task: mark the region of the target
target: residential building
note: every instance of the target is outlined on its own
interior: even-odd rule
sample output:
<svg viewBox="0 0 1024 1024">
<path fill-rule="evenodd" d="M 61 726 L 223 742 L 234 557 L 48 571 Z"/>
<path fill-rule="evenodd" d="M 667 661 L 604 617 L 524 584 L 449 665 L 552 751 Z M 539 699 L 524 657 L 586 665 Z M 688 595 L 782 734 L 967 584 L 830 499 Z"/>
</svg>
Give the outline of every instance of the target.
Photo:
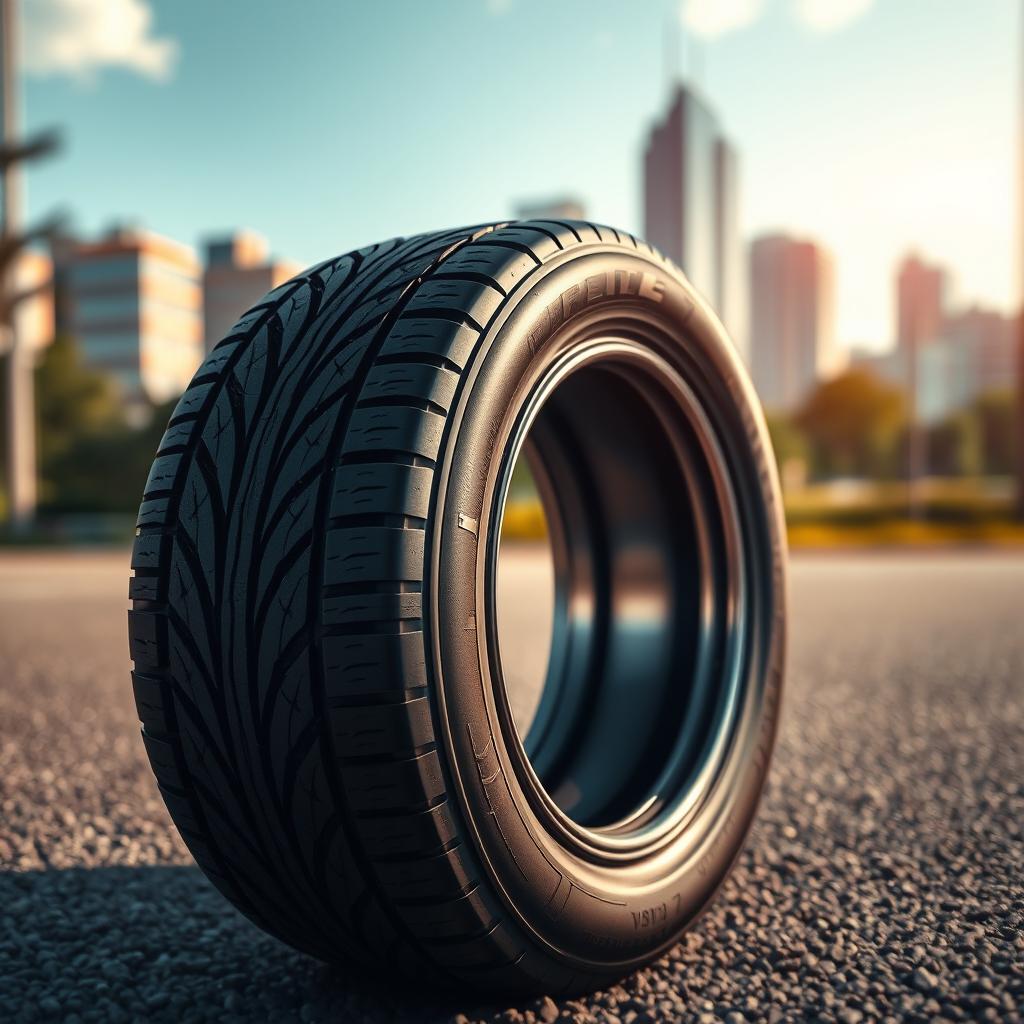
<svg viewBox="0 0 1024 1024">
<path fill-rule="evenodd" d="M 738 210 L 739 193 L 738 158 L 734 147 L 724 138 L 714 112 L 694 90 L 681 84 L 675 87 L 666 115 L 654 125 L 649 136 L 644 157 L 644 238 L 679 265 L 691 283 L 713 305 L 742 354 L 747 354 L 744 314 L 746 308 L 742 250 Z"/>
<path fill-rule="evenodd" d="M 227 335 L 243 313 L 256 304 L 269 292 L 298 273 L 302 267 L 291 262 L 269 259 L 267 241 L 251 231 L 240 231 L 211 240 L 206 243 L 206 264 L 203 274 L 203 296 L 205 348 L 208 352 Z"/>
<path fill-rule="evenodd" d="M 752 243 L 750 258 L 750 290 L 751 368 L 753 381 L 764 406 L 773 411 L 790 411 L 802 402 L 818 381 L 838 368 L 835 341 L 834 274 L 830 255 L 815 243 L 779 234 L 760 237 Z"/>
<path fill-rule="evenodd" d="M 198 263 L 193 249 L 170 239 L 130 227 L 116 227 L 98 242 L 73 245 L 66 252 L 71 328 L 78 341 L 84 364 L 114 377 L 129 411 L 142 409 L 147 402 L 163 403 L 184 390 L 202 359 L 201 311 Z"/>
</svg>

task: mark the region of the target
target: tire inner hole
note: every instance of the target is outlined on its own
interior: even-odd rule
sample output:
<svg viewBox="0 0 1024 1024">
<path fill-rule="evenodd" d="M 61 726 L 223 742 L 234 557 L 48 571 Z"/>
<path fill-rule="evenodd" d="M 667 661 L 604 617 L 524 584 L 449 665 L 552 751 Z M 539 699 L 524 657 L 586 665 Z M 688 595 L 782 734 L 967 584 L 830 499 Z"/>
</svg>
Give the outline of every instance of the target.
<svg viewBox="0 0 1024 1024">
<path fill-rule="evenodd" d="M 663 810 L 698 764 L 712 731 L 717 697 L 712 656 L 719 588 L 721 537 L 716 533 L 712 487 L 700 446 L 687 417 L 651 377 L 633 367 L 599 364 L 581 366 L 560 382 L 534 416 L 506 483 L 494 578 L 494 601 L 500 674 L 515 729 L 540 784 L 561 811 L 584 828 L 615 833 L 639 829 Z"/>
</svg>

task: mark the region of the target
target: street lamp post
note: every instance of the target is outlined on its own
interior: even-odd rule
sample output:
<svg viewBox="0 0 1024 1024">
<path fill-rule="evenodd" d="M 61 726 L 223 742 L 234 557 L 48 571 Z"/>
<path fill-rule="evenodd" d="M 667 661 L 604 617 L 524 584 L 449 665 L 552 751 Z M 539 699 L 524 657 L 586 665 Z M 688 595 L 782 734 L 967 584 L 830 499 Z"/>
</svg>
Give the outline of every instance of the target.
<svg viewBox="0 0 1024 1024">
<path fill-rule="evenodd" d="M 35 514 L 37 498 L 36 476 L 34 389 L 32 356 L 17 333 L 14 299 L 17 290 L 15 258 L 7 258 L 0 265 L 3 302 L 0 306 L 0 326 L 7 355 L 4 384 L 6 423 L 6 484 L 9 521 L 14 531 L 23 532 L 31 526 Z M 0 85 L 2 89 L 0 137 L 5 148 L 16 147 L 18 134 L 17 57 L 18 40 L 16 0 L 0 0 Z M 20 160 L 4 161 L 3 172 L 2 205 L 0 209 L 0 235 L 7 246 L 13 246 L 22 229 L 22 186 Z"/>
<path fill-rule="evenodd" d="M 1017 321 L 1018 338 L 1017 355 L 1017 395 L 1016 444 L 1018 477 L 1017 482 L 1017 504 L 1018 518 L 1024 522 L 1024 312 L 1018 312 Z"/>
<path fill-rule="evenodd" d="M 1017 297 L 1018 305 L 1016 321 L 1017 335 L 1017 393 L 1016 416 L 1017 504 L 1018 518 L 1024 522 L 1024 45 L 1020 51 L 1017 121 L 1018 164 L 1017 201 L 1018 205 L 1017 216 L 1017 264 L 1018 282 L 1021 286 Z M 1020 5 L 1021 44 L 1024 44 L 1024 4 Z"/>
</svg>

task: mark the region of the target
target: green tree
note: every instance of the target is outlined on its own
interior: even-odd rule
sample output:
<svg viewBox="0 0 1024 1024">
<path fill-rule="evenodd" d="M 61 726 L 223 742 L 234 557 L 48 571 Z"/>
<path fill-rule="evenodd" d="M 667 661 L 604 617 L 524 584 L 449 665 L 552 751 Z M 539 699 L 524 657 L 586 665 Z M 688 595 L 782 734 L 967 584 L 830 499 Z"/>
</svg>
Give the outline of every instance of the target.
<svg viewBox="0 0 1024 1024">
<path fill-rule="evenodd" d="M 173 405 L 157 408 L 143 429 L 132 428 L 125 420 L 113 381 L 105 375 L 82 366 L 74 339 L 60 337 L 44 354 L 36 376 L 41 492 L 44 511 L 63 513 L 132 513 L 137 509 L 151 462 Z"/>
<path fill-rule="evenodd" d="M 928 470 L 933 474 L 943 476 L 974 476 L 983 472 L 983 446 L 979 418 L 974 410 L 962 409 L 950 415 L 928 431 Z"/>
<path fill-rule="evenodd" d="M 884 478 L 896 476 L 900 469 L 900 445 L 907 423 L 906 401 L 899 390 L 883 382 L 868 370 L 854 369 L 819 385 L 809 397 L 794 420 L 809 444 L 814 474 L 820 477 L 853 476 Z"/>
<path fill-rule="evenodd" d="M 993 391 L 979 397 L 974 404 L 973 411 L 977 418 L 982 452 L 983 472 L 990 475 L 1011 475 L 1016 469 L 1024 423 L 1019 422 L 1020 413 L 1017 408 L 1014 393 L 1008 389 L 1003 391 Z"/>
<path fill-rule="evenodd" d="M 77 345 L 72 337 L 60 336 L 46 349 L 36 372 L 36 400 L 38 431 L 38 453 L 45 483 L 47 467 L 70 450 L 82 437 L 114 429 L 123 424 L 113 384 L 106 375 L 84 367 L 81 362 Z"/>
<path fill-rule="evenodd" d="M 53 498 L 58 488 L 54 473 L 55 461 L 61 459 L 84 435 L 109 428 L 117 422 L 119 417 L 116 395 L 109 380 L 103 375 L 86 369 L 81 364 L 77 347 L 72 337 L 60 336 L 44 351 L 35 374 L 37 429 L 37 453 L 40 475 L 40 500 L 45 505 Z M 0 414 L 0 434 L 7 420 Z M 5 438 L 0 435 L 0 444 L 6 444 Z"/>
<path fill-rule="evenodd" d="M 790 417 L 777 413 L 766 413 L 766 420 L 776 458 L 780 467 L 791 460 L 807 459 L 808 454 L 808 443 L 803 433 Z"/>
<path fill-rule="evenodd" d="M 798 486 L 805 481 L 809 460 L 809 448 L 807 439 L 791 417 L 778 413 L 766 413 L 766 420 L 780 476 L 784 487 Z"/>
</svg>

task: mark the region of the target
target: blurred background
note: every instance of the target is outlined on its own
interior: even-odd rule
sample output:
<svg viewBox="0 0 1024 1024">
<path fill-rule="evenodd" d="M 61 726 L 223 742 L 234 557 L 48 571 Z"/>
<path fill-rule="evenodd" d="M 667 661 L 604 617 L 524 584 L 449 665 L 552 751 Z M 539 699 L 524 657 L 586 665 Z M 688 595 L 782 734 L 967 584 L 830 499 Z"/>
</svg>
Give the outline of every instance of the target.
<svg viewBox="0 0 1024 1024">
<path fill-rule="evenodd" d="M 109 0 L 4 0 L 3 413 L 2 538 L 5 543 L 114 541 L 129 536 L 139 495 L 167 413 L 206 353 L 247 306 L 308 264 L 387 236 L 499 218 L 591 219 L 637 232 L 675 260 L 718 311 L 750 371 L 768 417 L 782 474 L 793 545 L 1024 543 L 1020 348 L 1022 28 L 1017 0 L 705 0 L 573 3 L 532 0 L 449 0 L 443 4 L 311 2 L 298 17 L 289 5 Z M 544 518 L 524 476 L 505 521 L 512 536 L 540 536 Z"/>
<path fill-rule="evenodd" d="M 1024 999 L 1024 662 L 1024 392 L 1020 287 L 1024 269 L 1024 3 L 1012 0 L 308 0 L 2 0 L 0 170 L 0 1003 L 12 1020 L 590 1021 L 1019 1020 Z M 645 236 L 676 261 L 722 317 L 765 405 L 783 482 L 792 545 L 787 693 L 772 772 L 755 833 L 715 906 L 663 960 L 590 999 L 487 1006 L 466 994 L 429 1009 L 426 994 L 325 968 L 282 947 L 231 911 L 195 866 L 170 822 L 140 741 L 125 639 L 129 545 L 143 484 L 170 409 L 207 352 L 243 310 L 303 266 L 387 237 L 518 216 L 593 219 Z M 507 512 L 498 583 L 502 663 L 518 716 L 532 713 L 547 661 L 554 593 L 542 511 L 527 473 L 519 473 Z"/>
</svg>

